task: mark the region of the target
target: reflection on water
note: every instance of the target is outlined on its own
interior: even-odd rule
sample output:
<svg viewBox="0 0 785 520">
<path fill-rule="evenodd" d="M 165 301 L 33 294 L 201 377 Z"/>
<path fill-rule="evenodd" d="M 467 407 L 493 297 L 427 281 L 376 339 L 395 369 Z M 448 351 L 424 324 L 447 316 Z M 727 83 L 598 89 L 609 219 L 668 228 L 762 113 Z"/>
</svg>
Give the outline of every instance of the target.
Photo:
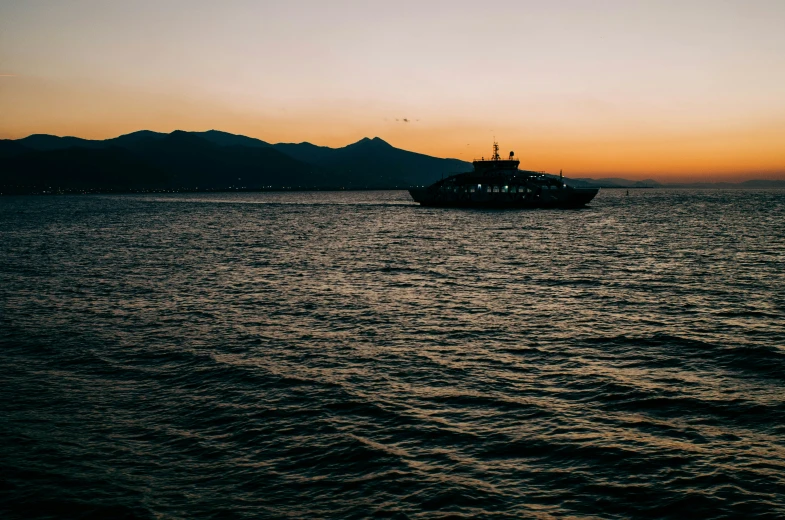
<svg viewBox="0 0 785 520">
<path fill-rule="evenodd" d="M 581 211 L 475 211 L 420 208 L 403 192 L 300 193 L 3 198 L 0 202 L 0 500 L 0 511 L 20 516 L 82 514 L 103 517 L 443 517 L 628 517 L 785 515 L 785 291 L 785 191 L 746 191 L 606 190 Z"/>
</svg>

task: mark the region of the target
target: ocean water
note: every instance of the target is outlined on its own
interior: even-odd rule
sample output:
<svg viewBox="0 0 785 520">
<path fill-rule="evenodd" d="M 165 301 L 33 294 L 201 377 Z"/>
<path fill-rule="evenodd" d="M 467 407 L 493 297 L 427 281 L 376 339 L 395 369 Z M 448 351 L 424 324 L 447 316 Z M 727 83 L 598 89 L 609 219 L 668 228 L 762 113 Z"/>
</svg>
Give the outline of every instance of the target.
<svg viewBox="0 0 785 520">
<path fill-rule="evenodd" d="M 295 193 L 0 197 L 0 517 L 9 518 L 670 518 L 785 517 L 785 191 L 660 190 L 602 191 L 587 210 L 482 211 L 421 208 L 403 192 Z"/>
</svg>

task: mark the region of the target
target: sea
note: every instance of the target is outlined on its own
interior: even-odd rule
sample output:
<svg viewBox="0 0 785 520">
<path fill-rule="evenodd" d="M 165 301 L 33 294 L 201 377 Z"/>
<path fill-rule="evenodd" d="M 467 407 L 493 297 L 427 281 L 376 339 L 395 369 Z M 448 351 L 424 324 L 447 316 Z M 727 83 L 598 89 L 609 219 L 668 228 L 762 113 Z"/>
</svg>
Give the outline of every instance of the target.
<svg viewBox="0 0 785 520">
<path fill-rule="evenodd" d="M 585 209 L 508 211 L 424 208 L 414 204 L 406 191 L 151 194 L 0 197 L 0 518 L 139 518 L 143 519 L 244 518 L 320 519 L 785 518 L 785 190 L 606 190 Z"/>
</svg>

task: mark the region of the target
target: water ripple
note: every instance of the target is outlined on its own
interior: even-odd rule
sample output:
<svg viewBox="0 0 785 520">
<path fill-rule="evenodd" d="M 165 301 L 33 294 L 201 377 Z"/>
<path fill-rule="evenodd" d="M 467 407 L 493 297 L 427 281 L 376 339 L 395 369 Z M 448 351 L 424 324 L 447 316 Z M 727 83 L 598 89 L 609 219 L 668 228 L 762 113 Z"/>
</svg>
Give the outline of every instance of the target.
<svg viewBox="0 0 785 520">
<path fill-rule="evenodd" d="M 403 192 L 305 193 L 4 198 L 0 207 L 0 506 L 3 517 L 206 518 L 593 518 L 748 517 L 785 517 L 785 305 L 785 191 L 745 191 L 607 190 L 584 211 L 463 211 L 420 208 Z"/>
</svg>

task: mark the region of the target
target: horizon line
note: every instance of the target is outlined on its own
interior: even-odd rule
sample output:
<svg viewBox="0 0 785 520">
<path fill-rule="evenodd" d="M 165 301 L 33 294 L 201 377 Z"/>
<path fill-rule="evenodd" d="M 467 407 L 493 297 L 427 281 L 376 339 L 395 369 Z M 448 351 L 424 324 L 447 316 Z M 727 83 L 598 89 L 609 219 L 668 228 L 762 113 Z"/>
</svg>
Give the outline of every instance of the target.
<svg viewBox="0 0 785 520">
<path fill-rule="evenodd" d="M 615 178 L 633 182 L 640 182 L 653 181 L 663 185 L 672 184 L 715 184 L 720 183 L 737 184 L 749 181 L 785 181 L 785 166 L 781 169 L 751 172 L 734 172 L 698 174 L 692 173 L 657 174 L 631 174 L 641 179 L 627 179 L 620 176 L 629 174 L 624 172 L 611 172 L 603 173 L 586 171 L 577 173 L 569 179 L 587 179 L 598 180 Z M 291 142 L 282 141 L 275 143 L 266 141 L 260 138 L 213 128 L 205 130 L 184 130 L 177 128 L 168 132 L 152 130 L 143 128 L 102 139 L 81 137 L 74 135 L 60 135 L 49 133 L 32 133 L 26 136 L 17 138 L 0 138 L 0 140 L 18 141 L 35 136 L 48 136 L 60 139 L 65 138 L 73 138 L 88 141 L 105 141 L 137 133 L 144 132 L 167 135 L 177 132 L 190 133 L 203 133 L 214 131 L 236 136 L 254 139 L 272 146 L 282 144 L 306 144 L 333 149 L 338 149 L 367 140 L 378 139 L 398 150 L 432 157 L 444 160 L 453 160 L 471 164 L 473 160 L 461 159 L 457 157 L 440 157 L 413 151 L 394 146 L 384 139 L 378 136 L 370 137 L 366 136 L 342 146 L 334 148 L 329 146 L 314 144 L 309 141 Z M 675 179 L 681 177 L 688 177 L 693 178 L 702 176 L 709 177 L 747 177 L 742 180 L 688 180 L 676 182 L 668 180 L 658 180 L 657 177 L 664 177 L 668 179 Z M 775 176 L 777 178 L 769 178 L 751 177 L 751 175 Z M 589 177 L 597 175 L 601 177 Z"/>
</svg>

